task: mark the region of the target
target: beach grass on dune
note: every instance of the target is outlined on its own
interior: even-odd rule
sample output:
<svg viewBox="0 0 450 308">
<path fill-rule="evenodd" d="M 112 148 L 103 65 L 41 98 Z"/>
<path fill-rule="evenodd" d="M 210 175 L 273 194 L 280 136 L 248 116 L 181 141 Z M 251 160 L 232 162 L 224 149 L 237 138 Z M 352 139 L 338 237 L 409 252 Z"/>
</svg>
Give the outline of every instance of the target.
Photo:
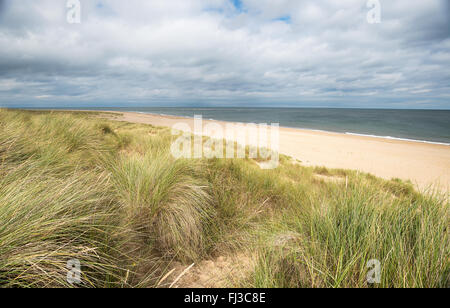
<svg viewBox="0 0 450 308">
<path fill-rule="evenodd" d="M 253 159 L 221 159 L 175 160 L 170 153 L 170 146 L 176 137 L 171 135 L 171 129 L 107 120 L 99 113 L 0 110 L 0 287 L 166 287 L 173 281 L 172 269 L 197 264 L 223 256 L 247 256 L 253 260 L 242 279 L 227 279 L 235 287 L 450 287 L 449 202 L 444 193 L 425 194 L 416 191 L 411 184 L 397 180 L 388 181 L 354 171 L 306 167 L 282 155 L 279 167 L 273 170 L 261 170 Z M 67 261 L 78 258 L 82 266 L 82 284 L 72 285 L 67 282 Z M 380 283 L 370 284 L 367 280 L 369 259 L 380 261 Z"/>
</svg>

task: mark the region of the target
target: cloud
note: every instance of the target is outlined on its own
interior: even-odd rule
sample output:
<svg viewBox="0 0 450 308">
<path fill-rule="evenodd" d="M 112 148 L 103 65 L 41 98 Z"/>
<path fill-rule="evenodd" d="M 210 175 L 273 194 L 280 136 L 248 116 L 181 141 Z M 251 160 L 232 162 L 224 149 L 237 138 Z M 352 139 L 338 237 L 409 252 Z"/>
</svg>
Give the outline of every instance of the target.
<svg viewBox="0 0 450 308">
<path fill-rule="evenodd" d="M 0 106 L 24 106 L 165 105 L 199 104 L 209 105 L 338 106 L 373 107 L 419 107 L 440 108 L 449 108 L 450 78 L 450 16 L 448 2 L 413 0 L 381 1 L 382 15 L 381 24 L 369 24 L 366 19 L 368 11 L 365 0 L 307 0 L 241 0 L 125 1 L 117 0 L 81 1 L 81 24 L 69 24 L 66 20 L 67 9 L 64 1 L 40 0 L 0 1 Z"/>
</svg>

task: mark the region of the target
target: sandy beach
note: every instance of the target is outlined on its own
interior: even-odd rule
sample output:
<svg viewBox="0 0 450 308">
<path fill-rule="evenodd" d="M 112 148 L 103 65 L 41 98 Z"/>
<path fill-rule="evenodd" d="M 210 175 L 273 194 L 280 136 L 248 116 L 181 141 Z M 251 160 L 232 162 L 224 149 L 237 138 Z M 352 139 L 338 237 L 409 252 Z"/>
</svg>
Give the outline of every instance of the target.
<svg viewBox="0 0 450 308">
<path fill-rule="evenodd" d="M 432 186 L 437 187 L 442 191 L 448 191 L 450 186 L 450 146 L 417 142 L 387 139 L 299 129 L 281 127 L 280 132 L 280 153 L 290 156 L 300 161 L 307 166 L 324 166 L 328 168 L 339 168 L 357 170 L 370 173 L 386 179 L 399 178 L 403 180 L 411 180 L 419 190 L 424 190 Z M 162 126 L 171 127 L 177 123 L 183 122 L 193 127 L 193 119 L 171 116 L 165 116 L 127 112 L 112 112 L 119 115 L 115 120 L 137 123 L 151 124 L 155 126 Z M 212 122 L 204 119 L 204 123 Z M 213 122 L 227 124 L 220 121 Z"/>
</svg>

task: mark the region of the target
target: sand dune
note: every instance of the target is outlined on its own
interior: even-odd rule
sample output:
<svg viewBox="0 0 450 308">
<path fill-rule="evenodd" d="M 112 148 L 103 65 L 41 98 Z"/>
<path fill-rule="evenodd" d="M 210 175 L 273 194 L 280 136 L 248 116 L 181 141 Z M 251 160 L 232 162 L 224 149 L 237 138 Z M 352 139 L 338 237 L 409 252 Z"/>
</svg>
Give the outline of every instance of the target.
<svg viewBox="0 0 450 308">
<path fill-rule="evenodd" d="M 419 189 L 424 190 L 431 186 L 439 187 L 440 190 L 448 191 L 450 184 L 450 146 L 407 141 L 358 136 L 308 130 L 287 128 L 280 128 L 280 152 L 299 160 L 305 165 L 312 166 L 324 166 L 330 168 L 352 169 L 370 173 L 386 179 L 397 178 L 404 180 L 411 180 Z M 118 116 L 115 120 L 171 127 L 176 123 L 183 122 L 193 127 L 193 119 L 170 116 L 164 116 L 126 112 L 117 112 Z M 213 121 L 224 124 L 226 122 Z M 203 120 L 207 123 L 212 121 Z"/>
</svg>

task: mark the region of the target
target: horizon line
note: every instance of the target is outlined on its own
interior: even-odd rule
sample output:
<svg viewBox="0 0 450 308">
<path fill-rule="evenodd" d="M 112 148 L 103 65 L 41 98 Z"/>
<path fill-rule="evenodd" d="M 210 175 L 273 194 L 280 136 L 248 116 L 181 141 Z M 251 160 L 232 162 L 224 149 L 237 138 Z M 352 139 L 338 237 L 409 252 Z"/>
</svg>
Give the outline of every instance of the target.
<svg viewBox="0 0 450 308">
<path fill-rule="evenodd" d="M 255 109 L 333 109 L 368 110 L 403 110 L 434 111 L 450 111 L 450 108 L 405 108 L 399 107 L 395 108 L 383 107 L 378 108 L 376 107 L 330 107 L 318 106 L 314 107 L 310 106 L 303 106 L 299 107 L 287 106 L 276 107 L 272 106 L 128 106 L 97 106 L 91 107 L 87 106 L 83 107 L 78 106 L 52 107 L 48 106 L 36 107 L 28 107 L 22 106 L 14 107 L 0 106 L 1 109 L 11 109 L 34 110 L 70 110 L 74 109 L 81 110 L 85 109 L 94 110 L 97 108 L 103 109 L 105 110 L 109 108 L 119 109 L 128 108 L 126 109 L 135 108 L 157 108 L 176 109 L 180 108 L 187 109 Z"/>
</svg>

